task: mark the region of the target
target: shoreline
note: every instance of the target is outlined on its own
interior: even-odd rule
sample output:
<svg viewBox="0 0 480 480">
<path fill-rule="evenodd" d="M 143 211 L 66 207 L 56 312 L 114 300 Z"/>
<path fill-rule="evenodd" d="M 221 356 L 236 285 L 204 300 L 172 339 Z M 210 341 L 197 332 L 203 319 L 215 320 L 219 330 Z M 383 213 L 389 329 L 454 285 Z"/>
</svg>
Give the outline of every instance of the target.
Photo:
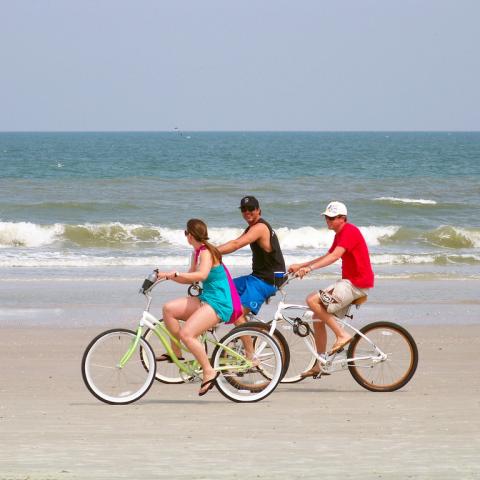
<svg viewBox="0 0 480 480">
<path fill-rule="evenodd" d="M 145 275 L 145 269 L 127 270 L 117 269 L 113 271 L 117 277 L 105 279 L 99 272 L 69 270 L 56 275 L 38 278 L 34 272 L 26 271 L 15 277 L 0 281 L 0 328 L 58 327 L 65 328 L 81 328 L 91 326 L 120 326 L 131 325 L 141 314 L 145 305 L 145 298 L 137 293 Z M 467 325 L 480 324 L 480 300 L 478 296 L 480 280 L 453 281 L 446 280 L 377 279 L 375 287 L 370 291 L 368 302 L 355 312 L 355 324 L 384 320 L 406 325 Z M 316 277 L 293 281 L 288 285 L 286 302 L 304 304 L 307 294 L 333 283 L 330 277 Z M 156 287 L 152 306 L 152 314 L 161 316 L 161 305 L 167 300 L 186 295 L 186 287 L 172 282 L 165 282 Z M 258 316 L 266 321 L 272 316 L 280 299 L 278 292 L 268 305 L 263 306 Z M 232 269 L 232 276 L 245 274 L 244 270 Z"/>
</svg>

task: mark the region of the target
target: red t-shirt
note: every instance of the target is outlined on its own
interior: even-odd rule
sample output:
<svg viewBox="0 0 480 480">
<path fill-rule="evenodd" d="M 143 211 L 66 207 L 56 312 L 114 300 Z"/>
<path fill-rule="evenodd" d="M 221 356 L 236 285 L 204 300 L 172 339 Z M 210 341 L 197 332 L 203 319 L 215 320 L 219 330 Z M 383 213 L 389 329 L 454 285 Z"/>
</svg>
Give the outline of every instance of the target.
<svg viewBox="0 0 480 480">
<path fill-rule="evenodd" d="M 354 224 L 346 223 L 340 232 L 336 234 L 332 245 L 329 250 L 329 254 L 338 246 L 345 248 L 345 252 L 342 257 L 342 278 L 350 280 L 355 287 L 362 288 L 372 288 L 374 284 L 374 276 L 370 261 L 368 248 L 361 232 Z"/>
</svg>

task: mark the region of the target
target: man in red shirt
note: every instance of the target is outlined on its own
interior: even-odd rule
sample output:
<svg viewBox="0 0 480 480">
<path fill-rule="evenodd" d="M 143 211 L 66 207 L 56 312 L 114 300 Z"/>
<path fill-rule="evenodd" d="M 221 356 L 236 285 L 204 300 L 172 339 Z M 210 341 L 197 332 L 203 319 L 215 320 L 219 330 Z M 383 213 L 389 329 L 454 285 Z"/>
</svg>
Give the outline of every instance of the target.
<svg viewBox="0 0 480 480">
<path fill-rule="evenodd" d="M 314 313 L 314 331 L 316 347 L 319 354 L 324 354 L 326 350 L 327 336 L 325 324 L 329 326 L 336 336 L 336 340 L 329 353 L 330 354 L 340 350 L 349 343 L 352 338 L 336 322 L 335 317 L 342 318 L 345 314 L 348 307 L 355 299 L 367 295 L 368 291 L 374 284 L 374 276 L 371 266 L 367 245 L 359 229 L 354 225 L 347 222 L 347 208 L 342 202 L 330 202 L 324 213 L 328 229 L 335 231 L 335 238 L 327 254 L 310 261 L 300 264 L 292 264 L 288 270 L 301 278 L 315 269 L 327 266 L 342 258 L 342 279 L 323 290 L 311 293 L 307 298 L 307 304 Z M 302 374 L 303 377 L 316 376 L 321 372 L 318 362 L 312 369 Z"/>
</svg>

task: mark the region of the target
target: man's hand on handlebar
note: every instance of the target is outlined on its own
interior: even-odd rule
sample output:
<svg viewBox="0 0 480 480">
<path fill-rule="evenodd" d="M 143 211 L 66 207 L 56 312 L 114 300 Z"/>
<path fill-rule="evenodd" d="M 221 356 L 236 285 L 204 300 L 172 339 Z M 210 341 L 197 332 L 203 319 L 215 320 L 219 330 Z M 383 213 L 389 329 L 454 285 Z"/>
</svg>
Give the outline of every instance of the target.
<svg viewBox="0 0 480 480">
<path fill-rule="evenodd" d="M 291 273 L 295 274 L 296 277 L 303 278 L 307 273 L 311 272 L 311 267 L 307 266 L 302 268 L 300 264 L 293 264 L 288 268 L 288 272 Z"/>
<path fill-rule="evenodd" d="M 293 264 L 289 266 L 288 271 L 290 273 L 296 273 L 301 267 L 301 265 L 299 264 Z"/>
</svg>

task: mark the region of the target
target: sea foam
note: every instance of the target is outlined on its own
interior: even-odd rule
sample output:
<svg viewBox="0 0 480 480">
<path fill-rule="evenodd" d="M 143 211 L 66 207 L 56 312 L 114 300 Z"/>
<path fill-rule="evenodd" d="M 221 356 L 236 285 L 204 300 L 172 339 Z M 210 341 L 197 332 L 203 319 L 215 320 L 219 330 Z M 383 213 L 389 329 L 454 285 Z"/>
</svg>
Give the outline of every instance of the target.
<svg viewBox="0 0 480 480">
<path fill-rule="evenodd" d="M 421 199 L 399 198 L 395 197 L 379 197 L 374 199 L 376 201 L 381 201 L 385 202 L 410 204 L 427 205 L 436 205 L 437 203 L 435 200 Z"/>
<path fill-rule="evenodd" d="M 43 226 L 28 222 L 0 222 L 0 247 L 39 247 L 50 244 L 59 239 L 64 234 L 64 226 L 60 224 L 56 224 L 48 226 Z"/>
</svg>

